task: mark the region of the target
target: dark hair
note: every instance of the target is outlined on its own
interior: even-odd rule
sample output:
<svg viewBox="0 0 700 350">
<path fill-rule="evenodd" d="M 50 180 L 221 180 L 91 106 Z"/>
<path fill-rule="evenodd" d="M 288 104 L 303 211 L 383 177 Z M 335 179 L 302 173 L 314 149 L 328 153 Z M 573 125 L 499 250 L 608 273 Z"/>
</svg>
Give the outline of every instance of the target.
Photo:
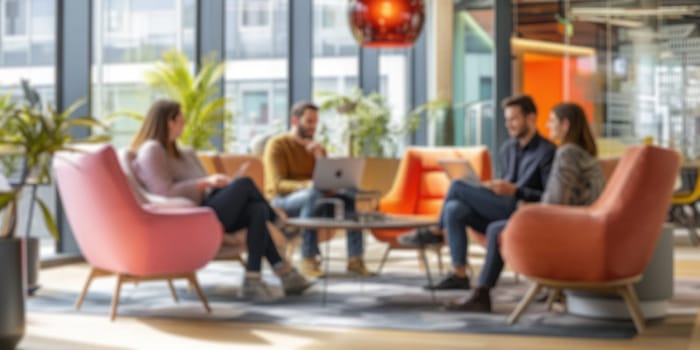
<svg viewBox="0 0 700 350">
<path fill-rule="evenodd" d="M 318 106 L 311 102 L 307 101 L 303 100 L 305 101 L 300 101 L 294 104 L 291 109 L 291 116 L 299 118 L 302 117 L 306 110 L 310 109 L 315 111 L 319 110 Z"/>
<path fill-rule="evenodd" d="M 531 114 L 537 114 L 537 109 L 535 104 L 533 100 L 530 96 L 526 95 L 519 95 L 506 98 L 502 101 L 502 108 L 514 106 L 519 106 L 524 116 Z"/>
<path fill-rule="evenodd" d="M 156 101 L 150 108 L 139 130 L 131 143 L 130 147 L 132 151 L 137 151 L 140 146 L 147 140 L 156 140 L 165 148 L 170 155 L 179 158 L 180 153 L 175 142 L 169 140 L 169 135 L 168 122 L 175 119 L 181 111 L 181 107 L 179 103 L 171 100 L 162 99 Z"/>
<path fill-rule="evenodd" d="M 559 121 L 567 120 L 569 124 L 569 128 L 562 140 L 562 145 L 568 143 L 576 144 L 586 150 L 593 156 L 597 156 L 597 147 L 586 117 L 585 112 L 578 104 L 572 103 L 561 103 L 552 108 L 552 112 Z"/>
</svg>

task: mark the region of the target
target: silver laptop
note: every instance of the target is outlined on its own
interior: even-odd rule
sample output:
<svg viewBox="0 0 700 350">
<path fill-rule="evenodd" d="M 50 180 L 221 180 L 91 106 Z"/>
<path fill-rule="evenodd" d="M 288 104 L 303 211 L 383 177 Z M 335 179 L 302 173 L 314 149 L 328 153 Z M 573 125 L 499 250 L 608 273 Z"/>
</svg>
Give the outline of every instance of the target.
<svg viewBox="0 0 700 350">
<path fill-rule="evenodd" d="M 471 184 L 476 186 L 480 186 L 480 179 L 476 172 L 468 160 L 462 159 L 444 159 L 437 162 L 443 169 L 447 175 L 450 180 L 460 180 Z"/>
<path fill-rule="evenodd" d="M 321 190 L 337 190 L 353 188 L 359 188 L 360 183 L 364 168 L 364 159 L 356 158 L 319 158 L 316 161 L 312 179 L 314 188 Z"/>
</svg>

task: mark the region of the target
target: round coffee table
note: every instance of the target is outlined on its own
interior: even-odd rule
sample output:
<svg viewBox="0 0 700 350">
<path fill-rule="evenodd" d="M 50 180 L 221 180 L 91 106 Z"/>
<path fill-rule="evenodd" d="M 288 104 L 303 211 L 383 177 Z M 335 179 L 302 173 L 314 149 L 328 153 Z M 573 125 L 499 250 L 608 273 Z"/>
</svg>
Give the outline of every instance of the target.
<svg viewBox="0 0 700 350">
<path fill-rule="evenodd" d="M 433 218 L 416 216 L 382 215 L 383 216 L 367 219 L 348 219 L 317 217 L 311 218 L 288 218 L 285 225 L 302 229 L 333 229 L 356 230 L 363 232 L 367 229 L 414 229 L 435 226 L 439 223 Z M 330 252 L 330 239 L 326 243 L 324 274 L 326 276 L 324 279 L 323 304 L 325 305 L 326 299 Z M 426 274 L 429 285 L 433 285 L 430 269 L 425 254 L 421 254 L 426 270 Z M 435 302 L 434 292 L 431 288 L 431 299 Z"/>
</svg>

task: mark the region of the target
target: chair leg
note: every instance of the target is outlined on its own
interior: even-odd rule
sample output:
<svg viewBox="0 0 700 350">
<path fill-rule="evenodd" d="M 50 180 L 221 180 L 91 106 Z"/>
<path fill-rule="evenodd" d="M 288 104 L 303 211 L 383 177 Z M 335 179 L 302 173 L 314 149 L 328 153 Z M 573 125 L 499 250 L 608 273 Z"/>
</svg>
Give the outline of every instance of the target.
<svg viewBox="0 0 700 350">
<path fill-rule="evenodd" d="M 546 305 L 547 311 L 552 311 L 552 307 L 553 305 L 555 300 L 557 300 L 557 297 L 560 295 L 561 291 L 560 289 L 550 288 L 550 290 L 546 301 Z"/>
<path fill-rule="evenodd" d="M 203 304 L 207 313 L 211 313 L 211 310 L 208 304 L 206 297 L 201 289 L 196 276 L 194 272 L 187 276 L 188 281 L 189 281 L 194 288 Z"/>
<path fill-rule="evenodd" d="M 645 325 L 645 320 L 643 316 L 639 302 L 636 293 L 632 284 L 628 284 L 618 289 L 618 293 L 621 294 L 624 299 L 633 321 L 638 334 L 640 334 L 644 331 Z"/>
<path fill-rule="evenodd" d="M 173 298 L 176 303 L 179 303 L 179 299 L 178 297 L 172 281 L 172 279 L 167 279 L 168 286 L 170 290 L 171 294 Z"/>
<path fill-rule="evenodd" d="M 517 285 L 520 281 L 520 274 L 518 272 L 514 272 L 514 281 Z"/>
<path fill-rule="evenodd" d="M 121 288 L 124 278 L 125 277 L 121 274 L 117 274 L 117 283 L 115 289 L 115 290 L 112 301 L 110 316 L 110 321 L 114 321 L 116 317 L 117 309 L 119 302 Z"/>
<path fill-rule="evenodd" d="M 378 276 L 380 274 L 388 258 L 389 254 L 392 249 L 390 245 L 388 245 L 383 255 L 379 265 L 376 272 Z"/>
<path fill-rule="evenodd" d="M 512 312 L 507 321 L 508 324 L 512 324 L 516 322 L 521 315 L 540 291 L 543 286 L 538 283 L 536 283 L 531 286 L 526 294 L 513 312 Z"/>
<path fill-rule="evenodd" d="M 80 295 L 76 302 L 75 307 L 76 311 L 80 309 L 85 297 L 93 279 L 98 275 L 97 270 L 93 267 L 91 270 L 82 290 Z"/>
</svg>

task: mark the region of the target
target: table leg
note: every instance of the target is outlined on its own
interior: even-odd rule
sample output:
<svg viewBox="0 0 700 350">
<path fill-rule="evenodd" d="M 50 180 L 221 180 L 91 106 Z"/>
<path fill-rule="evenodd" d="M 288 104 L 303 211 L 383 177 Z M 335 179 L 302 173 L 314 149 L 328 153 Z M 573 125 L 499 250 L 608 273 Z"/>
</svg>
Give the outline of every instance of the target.
<svg viewBox="0 0 700 350">
<path fill-rule="evenodd" d="M 322 307 L 326 305 L 327 296 L 328 282 L 330 270 L 330 243 L 331 239 L 327 239 L 325 243 L 324 266 L 324 277 L 323 275 L 324 282 L 322 300 Z"/>
</svg>

